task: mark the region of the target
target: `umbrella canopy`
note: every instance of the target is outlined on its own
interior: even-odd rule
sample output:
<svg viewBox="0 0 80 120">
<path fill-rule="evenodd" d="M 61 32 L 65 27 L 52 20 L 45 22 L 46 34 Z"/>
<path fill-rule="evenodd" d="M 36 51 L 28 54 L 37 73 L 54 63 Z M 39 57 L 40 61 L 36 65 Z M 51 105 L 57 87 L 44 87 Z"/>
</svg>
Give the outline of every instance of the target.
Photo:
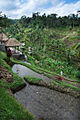
<svg viewBox="0 0 80 120">
<path fill-rule="evenodd" d="M 5 41 L 5 46 L 10 47 L 15 47 L 22 46 L 22 45 L 19 41 L 14 38 L 10 38 L 6 43 Z"/>
</svg>

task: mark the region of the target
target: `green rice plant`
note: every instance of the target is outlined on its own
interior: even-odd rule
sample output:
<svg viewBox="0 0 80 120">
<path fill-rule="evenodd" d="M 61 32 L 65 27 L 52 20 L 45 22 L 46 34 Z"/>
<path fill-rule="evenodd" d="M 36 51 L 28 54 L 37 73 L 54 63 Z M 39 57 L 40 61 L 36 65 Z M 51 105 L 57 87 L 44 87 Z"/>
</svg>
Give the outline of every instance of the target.
<svg viewBox="0 0 80 120">
<path fill-rule="evenodd" d="M 74 86 L 66 83 L 65 82 L 61 82 L 61 84 L 60 85 L 69 87 L 74 90 L 76 91 L 80 91 L 80 88 Z"/>
<path fill-rule="evenodd" d="M 18 104 L 18 101 L 5 90 L 5 88 L 0 85 L 0 120 L 34 120 L 33 116 L 29 114 L 30 113 L 26 110 L 24 108 L 19 102 Z"/>
<path fill-rule="evenodd" d="M 31 83 L 36 83 L 37 85 L 40 81 L 44 81 L 40 78 L 33 77 L 29 76 L 24 76 L 26 77 L 23 77 Z"/>
</svg>

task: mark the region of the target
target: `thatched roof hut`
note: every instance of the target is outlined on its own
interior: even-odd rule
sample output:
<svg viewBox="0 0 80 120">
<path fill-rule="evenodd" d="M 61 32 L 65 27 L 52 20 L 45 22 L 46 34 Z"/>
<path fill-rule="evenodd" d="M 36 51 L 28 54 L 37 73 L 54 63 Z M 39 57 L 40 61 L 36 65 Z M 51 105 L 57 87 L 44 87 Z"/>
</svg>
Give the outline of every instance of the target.
<svg viewBox="0 0 80 120">
<path fill-rule="evenodd" d="M 7 35 L 3 33 L 2 32 L 2 37 L 3 37 L 2 41 L 6 42 L 8 39 Z"/>
<path fill-rule="evenodd" d="M 0 42 L 2 39 L 2 33 L 0 33 Z"/>
<path fill-rule="evenodd" d="M 18 47 L 23 45 L 19 42 L 19 41 L 14 38 L 10 38 L 6 43 L 5 41 L 5 46 L 8 47 Z"/>
<path fill-rule="evenodd" d="M 8 39 L 7 35 L 3 33 L 0 33 L 0 41 L 6 42 Z"/>
<path fill-rule="evenodd" d="M 2 32 L 2 28 L 0 26 L 0 34 Z"/>
<path fill-rule="evenodd" d="M 8 38 L 7 35 L 2 32 L 2 28 L 0 26 L 0 41 L 5 42 L 9 39 Z"/>
</svg>

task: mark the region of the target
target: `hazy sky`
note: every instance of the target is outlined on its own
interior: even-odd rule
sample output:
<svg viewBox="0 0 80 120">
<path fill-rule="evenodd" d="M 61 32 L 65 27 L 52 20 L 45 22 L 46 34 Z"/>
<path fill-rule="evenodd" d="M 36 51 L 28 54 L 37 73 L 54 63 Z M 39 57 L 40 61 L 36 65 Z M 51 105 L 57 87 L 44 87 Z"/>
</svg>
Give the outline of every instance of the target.
<svg viewBox="0 0 80 120">
<path fill-rule="evenodd" d="M 45 13 L 46 13 L 46 15 L 53 13 L 55 13 L 59 15 L 59 16 L 63 16 L 68 15 L 72 13 L 75 13 L 76 15 L 76 11 L 79 10 L 80 10 L 80 0 L 0 0 L 0 11 L 1 11 L 9 17 L 12 18 L 19 18 L 24 15 L 29 16 L 33 15 L 31 14 L 35 12 L 40 12 L 41 15 Z"/>
</svg>

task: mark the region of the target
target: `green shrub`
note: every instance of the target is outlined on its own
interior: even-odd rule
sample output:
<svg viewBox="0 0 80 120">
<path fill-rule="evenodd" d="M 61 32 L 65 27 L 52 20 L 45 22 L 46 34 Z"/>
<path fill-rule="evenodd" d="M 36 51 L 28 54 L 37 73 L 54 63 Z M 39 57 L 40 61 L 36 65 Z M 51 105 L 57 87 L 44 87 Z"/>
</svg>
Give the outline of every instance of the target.
<svg viewBox="0 0 80 120">
<path fill-rule="evenodd" d="M 31 62 L 31 61 L 35 61 L 35 58 L 31 56 L 28 54 L 27 56 L 27 60 Z"/>
<path fill-rule="evenodd" d="M 77 71 L 75 75 L 79 80 L 80 78 L 80 71 Z"/>
<path fill-rule="evenodd" d="M 39 55 L 40 54 L 35 52 L 34 54 L 34 58 L 38 60 L 39 61 L 43 58 Z"/>
</svg>

